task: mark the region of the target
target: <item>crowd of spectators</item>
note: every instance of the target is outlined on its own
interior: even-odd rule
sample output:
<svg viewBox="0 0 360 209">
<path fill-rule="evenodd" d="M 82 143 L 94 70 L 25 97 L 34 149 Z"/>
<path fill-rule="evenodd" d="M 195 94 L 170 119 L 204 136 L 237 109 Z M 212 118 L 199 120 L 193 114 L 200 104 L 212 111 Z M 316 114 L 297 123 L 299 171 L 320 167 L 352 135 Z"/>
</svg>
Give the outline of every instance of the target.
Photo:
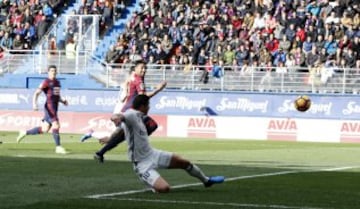
<svg viewBox="0 0 360 209">
<path fill-rule="evenodd" d="M 53 21 L 69 1 L 55 0 L 2 0 L 0 3 L 0 43 L 1 51 L 8 50 L 27 50 L 32 48 L 45 34 Z"/>
<path fill-rule="evenodd" d="M 125 63 L 140 58 L 151 64 L 208 65 L 216 65 L 225 66 L 225 70 L 246 70 L 246 66 L 273 67 L 303 67 L 307 69 L 319 66 L 340 66 L 348 68 L 357 68 L 360 72 L 360 3 L 356 0 L 234 0 L 230 1 L 220 0 L 151 0 L 142 2 L 140 10 L 132 14 L 131 20 L 127 23 L 125 32 L 120 34 L 115 45 L 110 47 L 105 59 L 108 63 Z"/>
</svg>

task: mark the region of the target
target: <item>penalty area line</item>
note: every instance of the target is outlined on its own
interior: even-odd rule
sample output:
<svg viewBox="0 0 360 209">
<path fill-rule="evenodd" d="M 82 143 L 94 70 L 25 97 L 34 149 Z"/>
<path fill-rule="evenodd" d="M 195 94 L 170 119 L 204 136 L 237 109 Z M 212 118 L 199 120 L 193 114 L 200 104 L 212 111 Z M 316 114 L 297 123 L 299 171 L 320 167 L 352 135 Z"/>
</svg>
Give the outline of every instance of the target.
<svg viewBox="0 0 360 209">
<path fill-rule="evenodd" d="M 223 206 L 233 207 L 237 207 L 258 208 L 265 208 L 284 209 L 325 209 L 325 208 L 314 207 L 300 206 L 295 206 L 277 205 L 273 205 L 242 203 L 232 203 L 226 202 L 228 203 L 217 202 L 201 201 L 203 202 L 195 201 L 174 200 L 165 200 L 153 199 L 133 198 L 120 198 L 111 197 L 107 198 L 102 198 L 104 199 L 117 200 L 122 201 L 143 202 L 157 203 L 170 204 L 178 204 L 195 205 L 199 205 L 204 206 L 208 205 L 213 206 L 220 206 L 225 207 Z M 326 208 L 326 209 L 330 209 L 331 208 Z"/>
<path fill-rule="evenodd" d="M 255 178 L 262 177 L 277 176 L 291 174 L 302 173 L 313 172 L 332 171 L 336 171 L 347 170 L 357 168 L 359 168 L 359 166 L 348 166 L 344 167 L 340 167 L 328 168 L 316 170 L 295 170 L 267 173 L 250 175 L 227 178 L 226 177 L 225 182 L 235 181 L 238 180 Z M 122 196 L 126 195 L 142 193 L 147 192 L 152 190 L 148 188 L 147 189 L 131 190 L 119 192 L 104 194 L 98 194 L 85 196 L 84 198 L 97 199 L 108 199 L 115 196 Z M 204 184 L 202 183 L 192 183 L 190 184 L 185 184 L 172 186 L 171 189 L 188 188 L 186 187 L 200 186 Z"/>
<path fill-rule="evenodd" d="M 142 193 L 147 192 L 152 190 L 150 189 L 140 189 L 138 190 L 132 190 L 120 192 L 104 194 L 98 194 L 86 196 L 84 197 L 87 198 L 97 199 L 104 198 L 118 196 L 122 196 L 132 194 Z M 273 176 L 290 174 L 293 173 L 298 173 L 301 171 L 282 171 L 280 172 L 276 172 L 259 174 L 244 176 L 243 176 L 228 178 L 225 179 L 225 182 L 233 181 L 243 179 L 247 179 L 261 177 Z M 185 184 L 172 186 L 171 189 L 188 188 L 186 187 L 200 186 L 204 184 L 202 183 L 193 183 L 191 184 Z"/>
</svg>

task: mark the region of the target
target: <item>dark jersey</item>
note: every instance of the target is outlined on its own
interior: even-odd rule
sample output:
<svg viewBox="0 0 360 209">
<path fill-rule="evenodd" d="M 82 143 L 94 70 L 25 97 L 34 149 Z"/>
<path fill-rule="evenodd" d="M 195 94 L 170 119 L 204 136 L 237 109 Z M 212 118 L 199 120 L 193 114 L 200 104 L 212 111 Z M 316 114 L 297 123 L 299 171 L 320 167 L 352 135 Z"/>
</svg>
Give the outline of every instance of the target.
<svg viewBox="0 0 360 209">
<path fill-rule="evenodd" d="M 49 115 L 52 120 L 56 119 L 57 121 L 57 112 L 60 99 L 60 90 L 61 86 L 59 80 L 56 79 L 52 80 L 48 78 L 46 78 L 40 85 L 39 87 L 44 93 L 46 97 L 45 107 L 45 111 L 47 111 Z"/>
<path fill-rule="evenodd" d="M 125 112 L 127 109 L 131 108 L 133 100 L 134 100 L 137 95 L 146 93 L 144 81 L 143 77 L 137 75 L 136 74 L 132 80 L 128 83 L 128 95 L 124 103 L 124 105 L 122 108 L 121 112 Z"/>
</svg>

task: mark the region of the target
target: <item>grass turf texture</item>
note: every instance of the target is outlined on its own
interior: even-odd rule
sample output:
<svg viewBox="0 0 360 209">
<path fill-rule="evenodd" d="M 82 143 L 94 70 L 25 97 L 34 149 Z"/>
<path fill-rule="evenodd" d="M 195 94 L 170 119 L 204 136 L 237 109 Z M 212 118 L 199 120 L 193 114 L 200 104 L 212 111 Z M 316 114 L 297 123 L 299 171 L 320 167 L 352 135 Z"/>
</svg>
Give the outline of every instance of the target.
<svg viewBox="0 0 360 209">
<path fill-rule="evenodd" d="M 14 143 L 17 133 L 1 132 L 0 139 L 0 174 L 0 209 L 27 209 L 86 209 L 98 208 L 107 209 L 130 208 L 136 209 L 163 208 L 183 209 L 200 208 L 214 209 L 223 208 L 279 208 L 358 209 L 360 204 L 360 187 L 359 183 L 360 163 L 360 144 L 316 143 L 300 143 L 288 142 L 186 139 L 159 138 L 151 139 L 154 147 L 175 152 L 189 159 L 197 164 L 209 175 L 224 175 L 230 180 L 221 185 L 215 185 L 209 189 L 199 185 L 173 189 L 170 194 L 154 194 L 150 192 L 140 192 L 132 194 L 110 196 L 105 199 L 89 199 L 84 197 L 90 195 L 115 193 L 133 190 L 141 190 L 145 188 L 139 181 L 132 170 L 132 165 L 127 161 L 126 152 L 126 146 L 121 145 L 108 153 L 104 164 L 99 164 L 92 159 L 92 154 L 101 147 L 96 141 L 91 139 L 83 144 L 79 142 L 79 135 L 62 135 L 63 146 L 72 153 L 65 155 L 58 155 L 54 153 L 54 145 L 51 135 L 29 136 L 20 144 Z M 174 186 L 187 184 L 198 183 L 196 179 L 189 176 L 182 170 L 160 170 L 161 174 Z M 329 171 L 323 169 L 353 167 L 352 168 Z M 278 172 L 290 172 L 282 175 L 277 175 Z M 272 174 L 268 176 L 260 176 L 264 174 Z"/>
</svg>

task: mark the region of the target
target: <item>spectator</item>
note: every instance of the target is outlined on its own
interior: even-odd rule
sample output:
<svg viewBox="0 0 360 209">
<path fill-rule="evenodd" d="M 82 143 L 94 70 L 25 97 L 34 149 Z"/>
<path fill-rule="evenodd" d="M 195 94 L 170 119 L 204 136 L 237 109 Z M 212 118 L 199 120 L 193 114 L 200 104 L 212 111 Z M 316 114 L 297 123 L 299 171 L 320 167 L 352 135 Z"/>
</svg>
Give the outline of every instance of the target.
<svg viewBox="0 0 360 209">
<path fill-rule="evenodd" d="M 282 39 L 279 43 L 279 48 L 281 48 L 287 53 L 290 51 L 291 47 L 291 42 L 288 40 L 286 35 L 284 35 L 283 34 Z"/>
<path fill-rule="evenodd" d="M 242 66 L 244 62 L 247 62 L 248 64 L 249 58 L 249 52 L 245 47 L 244 45 L 240 45 L 239 49 L 235 52 L 235 54 L 236 64 L 240 67 Z"/>
<path fill-rule="evenodd" d="M 295 64 L 296 66 L 303 67 L 305 64 L 305 58 L 306 58 L 304 53 L 303 52 L 301 47 L 299 46 L 294 50 L 293 54 L 295 59 Z"/>
<path fill-rule="evenodd" d="M 231 45 L 228 44 L 226 47 L 226 49 L 223 56 L 224 64 L 226 66 L 230 66 L 232 65 L 234 60 L 235 60 L 235 52 L 232 48 Z"/>
<path fill-rule="evenodd" d="M 24 30 L 23 32 L 24 40 L 31 45 L 33 43 L 34 43 L 37 37 L 36 36 L 36 30 L 34 26 L 29 22 L 25 22 Z"/>
<path fill-rule="evenodd" d="M 16 52 L 14 53 L 19 53 L 19 51 L 23 49 L 24 42 L 23 41 L 20 34 L 18 34 L 15 36 L 15 40 L 14 38 L 11 49 L 18 51 Z"/>
<path fill-rule="evenodd" d="M 307 54 L 309 54 L 312 50 L 314 44 L 313 43 L 311 36 L 307 36 L 306 39 L 306 40 L 303 44 L 302 49 L 305 55 L 307 56 Z"/>
<path fill-rule="evenodd" d="M 314 45 L 318 50 L 322 50 L 324 48 L 325 42 L 323 38 L 323 35 L 319 34 L 317 37 L 316 41 L 315 41 Z M 325 51 L 326 53 L 326 48 Z"/>
<path fill-rule="evenodd" d="M 333 35 L 329 35 L 326 41 L 325 40 L 324 48 L 326 48 L 326 50 L 327 54 L 331 55 L 336 53 L 337 47 L 338 47 Z"/>
<path fill-rule="evenodd" d="M 2 48 L 8 49 L 12 49 L 13 43 L 13 41 L 11 37 L 9 32 L 5 32 L 4 36 L 1 40 L 0 45 Z"/>
<path fill-rule="evenodd" d="M 45 2 L 43 3 L 43 7 L 42 11 L 43 9 L 43 14 L 45 15 L 47 20 L 53 20 L 54 16 L 53 18 L 54 13 L 52 8 L 51 8 L 47 2 Z"/>
<path fill-rule="evenodd" d="M 70 59 L 74 59 L 76 55 L 76 49 L 75 40 L 73 38 L 69 38 L 65 47 L 66 58 Z"/>
<path fill-rule="evenodd" d="M 344 51 L 344 55 L 343 57 L 346 62 L 346 65 L 350 68 L 354 68 L 356 65 L 356 59 L 353 53 L 353 52 L 352 48 L 345 48 Z"/>
<path fill-rule="evenodd" d="M 306 61 L 306 65 L 310 67 L 313 67 L 318 66 L 320 59 L 320 58 L 317 52 L 315 47 L 313 47 L 311 51 L 306 57 L 307 57 Z"/>
<path fill-rule="evenodd" d="M 101 20 L 101 24 L 104 28 L 106 30 L 110 27 L 112 26 L 113 22 L 113 7 L 112 3 L 108 0 L 105 0 L 105 4 L 103 8 L 102 9 Z"/>
<path fill-rule="evenodd" d="M 119 54 L 117 50 L 116 49 L 115 45 L 111 45 L 110 48 L 110 49 L 107 53 L 105 59 L 106 62 L 109 63 L 116 63 L 116 62 L 119 58 Z"/>
<path fill-rule="evenodd" d="M 43 37 L 50 26 L 50 22 L 46 20 L 46 16 L 42 14 L 41 19 L 38 23 L 37 28 L 37 37 Z"/>
<path fill-rule="evenodd" d="M 279 49 L 274 56 L 274 60 L 273 62 L 274 66 L 279 66 L 281 62 L 281 66 L 282 65 L 286 62 L 286 54 L 287 56 L 286 52 L 284 52 L 282 48 L 279 48 Z"/>
<path fill-rule="evenodd" d="M 286 35 L 288 40 L 291 42 L 293 42 L 295 38 L 296 35 L 295 26 L 294 24 L 290 24 L 290 25 L 285 31 L 285 35 Z"/>
</svg>

